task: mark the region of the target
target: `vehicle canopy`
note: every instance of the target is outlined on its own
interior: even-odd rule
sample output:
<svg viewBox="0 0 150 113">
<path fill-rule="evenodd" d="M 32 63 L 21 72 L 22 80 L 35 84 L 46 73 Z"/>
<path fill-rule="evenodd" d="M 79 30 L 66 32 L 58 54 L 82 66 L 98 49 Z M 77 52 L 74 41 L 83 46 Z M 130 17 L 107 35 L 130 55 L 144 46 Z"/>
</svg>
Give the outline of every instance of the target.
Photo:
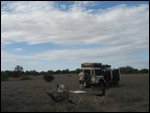
<svg viewBox="0 0 150 113">
<path fill-rule="evenodd" d="M 82 63 L 84 64 L 81 64 L 81 67 L 85 68 L 83 67 L 89 67 L 102 68 L 102 63 Z"/>
<path fill-rule="evenodd" d="M 102 63 L 85 63 L 81 64 L 81 67 L 84 72 L 85 73 L 86 73 L 92 76 L 93 75 L 102 75 Z"/>
</svg>

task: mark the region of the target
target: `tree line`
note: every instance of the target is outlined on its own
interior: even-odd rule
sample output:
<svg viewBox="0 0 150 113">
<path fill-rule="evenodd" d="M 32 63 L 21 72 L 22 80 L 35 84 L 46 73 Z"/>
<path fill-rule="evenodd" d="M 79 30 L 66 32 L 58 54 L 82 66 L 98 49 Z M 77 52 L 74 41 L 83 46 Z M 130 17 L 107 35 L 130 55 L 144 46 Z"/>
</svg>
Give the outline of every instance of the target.
<svg viewBox="0 0 150 113">
<path fill-rule="evenodd" d="M 143 68 L 145 69 L 139 69 L 141 70 L 131 67 L 132 66 L 127 66 L 125 67 L 120 67 L 120 72 L 123 74 L 136 74 L 149 73 L 149 69 Z"/>
<path fill-rule="evenodd" d="M 24 76 L 24 77 L 32 75 L 32 76 L 45 75 L 60 74 L 77 74 L 82 70 L 78 68 L 74 70 L 65 69 L 63 70 L 55 70 L 57 71 L 52 70 L 37 72 L 36 70 L 24 71 L 23 67 L 18 65 L 13 69 L 15 70 L 9 71 L 11 70 L 1 71 L 1 79 L 3 79 L 3 80 L 8 78 L 9 77 L 19 77 Z M 120 67 L 120 70 L 121 74 L 136 74 L 145 73 L 149 73 L 149 69 L 141 69 L 141 70 L 134 68 L 130 66 L 125 66 L 127 67 Z"/>
<path fill-rule="evenodd" d="M 26 79 L 28 75 L 29 76 L 37 76 L 42 75 L 47 79 L 48 76 L 50 79 L 50 75 L 55 74 L 76 74 L 80 72 L 82 70 L 78 68 L 75 70 L 68 70 L 70 69 L 58 70 L 54 71 L 54 70 L 43 71 L 39 72 L 35 70 L 25 71 L 24 70 L 22 66 L 18 65 L 13 69 L 15 70 L 11 70 L 1 71 L 1 80 L 6 80 L 10 77 L 16 78 L 21 77 L 24 79 Z"/>
</svg>

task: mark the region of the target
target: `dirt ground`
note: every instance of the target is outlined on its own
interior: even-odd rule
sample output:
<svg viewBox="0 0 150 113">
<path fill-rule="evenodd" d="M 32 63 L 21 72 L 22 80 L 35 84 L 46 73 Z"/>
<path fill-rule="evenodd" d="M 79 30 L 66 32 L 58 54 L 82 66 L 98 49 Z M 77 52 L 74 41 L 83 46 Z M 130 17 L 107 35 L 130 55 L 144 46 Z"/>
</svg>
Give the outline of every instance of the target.
<svg viewBox="0 0 150 113">
<path fill-rule="evenodd" d="M 73 111 L 81 112 L 79 111 L 86 112 L 86 111 L 93 112 L 143 112 L 141 111 L 148 112 L 149 110 L 149 74 L 137 74 L 121 75 L 120 87 L 114 87 L 107 89 L 105 98 L 103 97 L 97 97 L 97 103 L 94 103 L 93 98 L 89 96 L 85 96 L 80 103 L 81 104 L 75 105 L 71 104 L 66 101 L 61 101 L 63 102 L 57 103 L 53 102 L 51 98 L 45 93 L 48 91 L 53 91 L 58 83 L 61 83 L 71 90 L 75 90 L 79 89 L 79 84 L 76 75 L 65 74 L 63 75 L 54 75 L 55 79 L 49 83 L 44 80 L 42 76 L 35 77 L 34 75 L 31 80 L 27 80 L 11 79 L 8 81 L 1 81 L 1 112 L 56 112 L 60 111 L 65 112 L 75 112 Z"/>
</svg>

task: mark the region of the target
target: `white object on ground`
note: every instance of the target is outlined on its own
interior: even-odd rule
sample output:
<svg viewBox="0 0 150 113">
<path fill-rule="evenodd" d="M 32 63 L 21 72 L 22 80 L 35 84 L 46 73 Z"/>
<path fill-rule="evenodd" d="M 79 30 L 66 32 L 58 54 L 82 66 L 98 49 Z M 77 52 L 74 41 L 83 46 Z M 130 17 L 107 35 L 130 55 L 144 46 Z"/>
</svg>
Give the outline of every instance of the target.
<svg viewBox="0 0 150 113">
<path fill-rule="evenodd" d="M 73 93 L 79 93 L 77 94 L 82 93 L 87 93 L 87 91 L 78 90 L 74 91 L 71 90 L 68 92 Z"/>
</svg>

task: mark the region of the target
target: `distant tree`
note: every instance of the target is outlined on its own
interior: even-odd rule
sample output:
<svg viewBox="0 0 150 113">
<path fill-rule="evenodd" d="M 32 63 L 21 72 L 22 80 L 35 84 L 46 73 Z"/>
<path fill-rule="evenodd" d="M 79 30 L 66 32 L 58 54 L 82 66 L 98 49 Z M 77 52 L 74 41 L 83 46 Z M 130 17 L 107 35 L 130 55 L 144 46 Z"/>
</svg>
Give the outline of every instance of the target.
<svg viewBox="0 0 150 113">
<path fill-rule="evenodd" d="M 50 74 L 54 74 L 54 71 L 52 70 L 48 70 L 47 73 Z"/>
<path fill-rule="evenodd" d="M 63 75 L 64 74 L 66 74 L 70 73 L 69 69 L 64 69 L 66 70 L 62 70 Z"/>
<path fill-rule="evenodd" d="M 149 70 L 147 69 L 142 69 L 141 68 L 140 73 L 149 73 Z"/>
<path fill-rule="evenodd" d="M 22 67 L 19 65 L 17 65 L 14 70 L 14 71 L 23 72 L 23 67 Z"/>
<path fill-rule="evenodd" d="M 134 73 L 138 74 L 139 72 L 139 70 L 137 69 L 133 69 L 133 73 Z"/>
<path fill-rule="evenodd" d="M 8 77 L 13 77 L 14 74 L 13 71 L 6 70 L 5 72 L 10 76 Z M 3 72 L 4 72 L 4 71 L 3 70 Z"/>
<path fill-rule="evenodd" d="M 28 71 L 26 71 L 24 72 L 26 76 L 30 75 L 30 72 Z"/>
<path fill-rule="evenodd" d="M 127 66 L 125 67 L 120 67 L 121 74 L 122 73 L 126 74 L 133 73 L 133 68 L 131 66 Z"/>
<path fill-rule="evenodd" d="M 41 70 L 40 75 L 46 75 L 48 73 L 43 71 L 42 71 Z"/>
<path fill-rule="evenodd" d="M 17 65 L 14 70 L 13 75 L 13 77 L 21 77 L 19 76 L 23 75 L 23 67 L 22 67 L 19 65 Z"/>
<path fill-rule="evenodd" d="M 39 71 L 38 73 L 36 70 L 32 70 L 28 73 L 30 73 L 30 75 L 35 76 L 39 75 Z"/>
<path fill-rule="evenodd" d="M 132 74 L 145 73 L 149 73 L 149 70 L 147 69 L 143 69 L 139 70 L 130 66 L 125 66 L 127 67 L 120 67 L 120 72 L 123 74 Z"/>
<path fill-rule="evenodd" d="M 60 70 L 55 71 L 56 74 L 61 74 L 63 72 Z"/>
</svg>

